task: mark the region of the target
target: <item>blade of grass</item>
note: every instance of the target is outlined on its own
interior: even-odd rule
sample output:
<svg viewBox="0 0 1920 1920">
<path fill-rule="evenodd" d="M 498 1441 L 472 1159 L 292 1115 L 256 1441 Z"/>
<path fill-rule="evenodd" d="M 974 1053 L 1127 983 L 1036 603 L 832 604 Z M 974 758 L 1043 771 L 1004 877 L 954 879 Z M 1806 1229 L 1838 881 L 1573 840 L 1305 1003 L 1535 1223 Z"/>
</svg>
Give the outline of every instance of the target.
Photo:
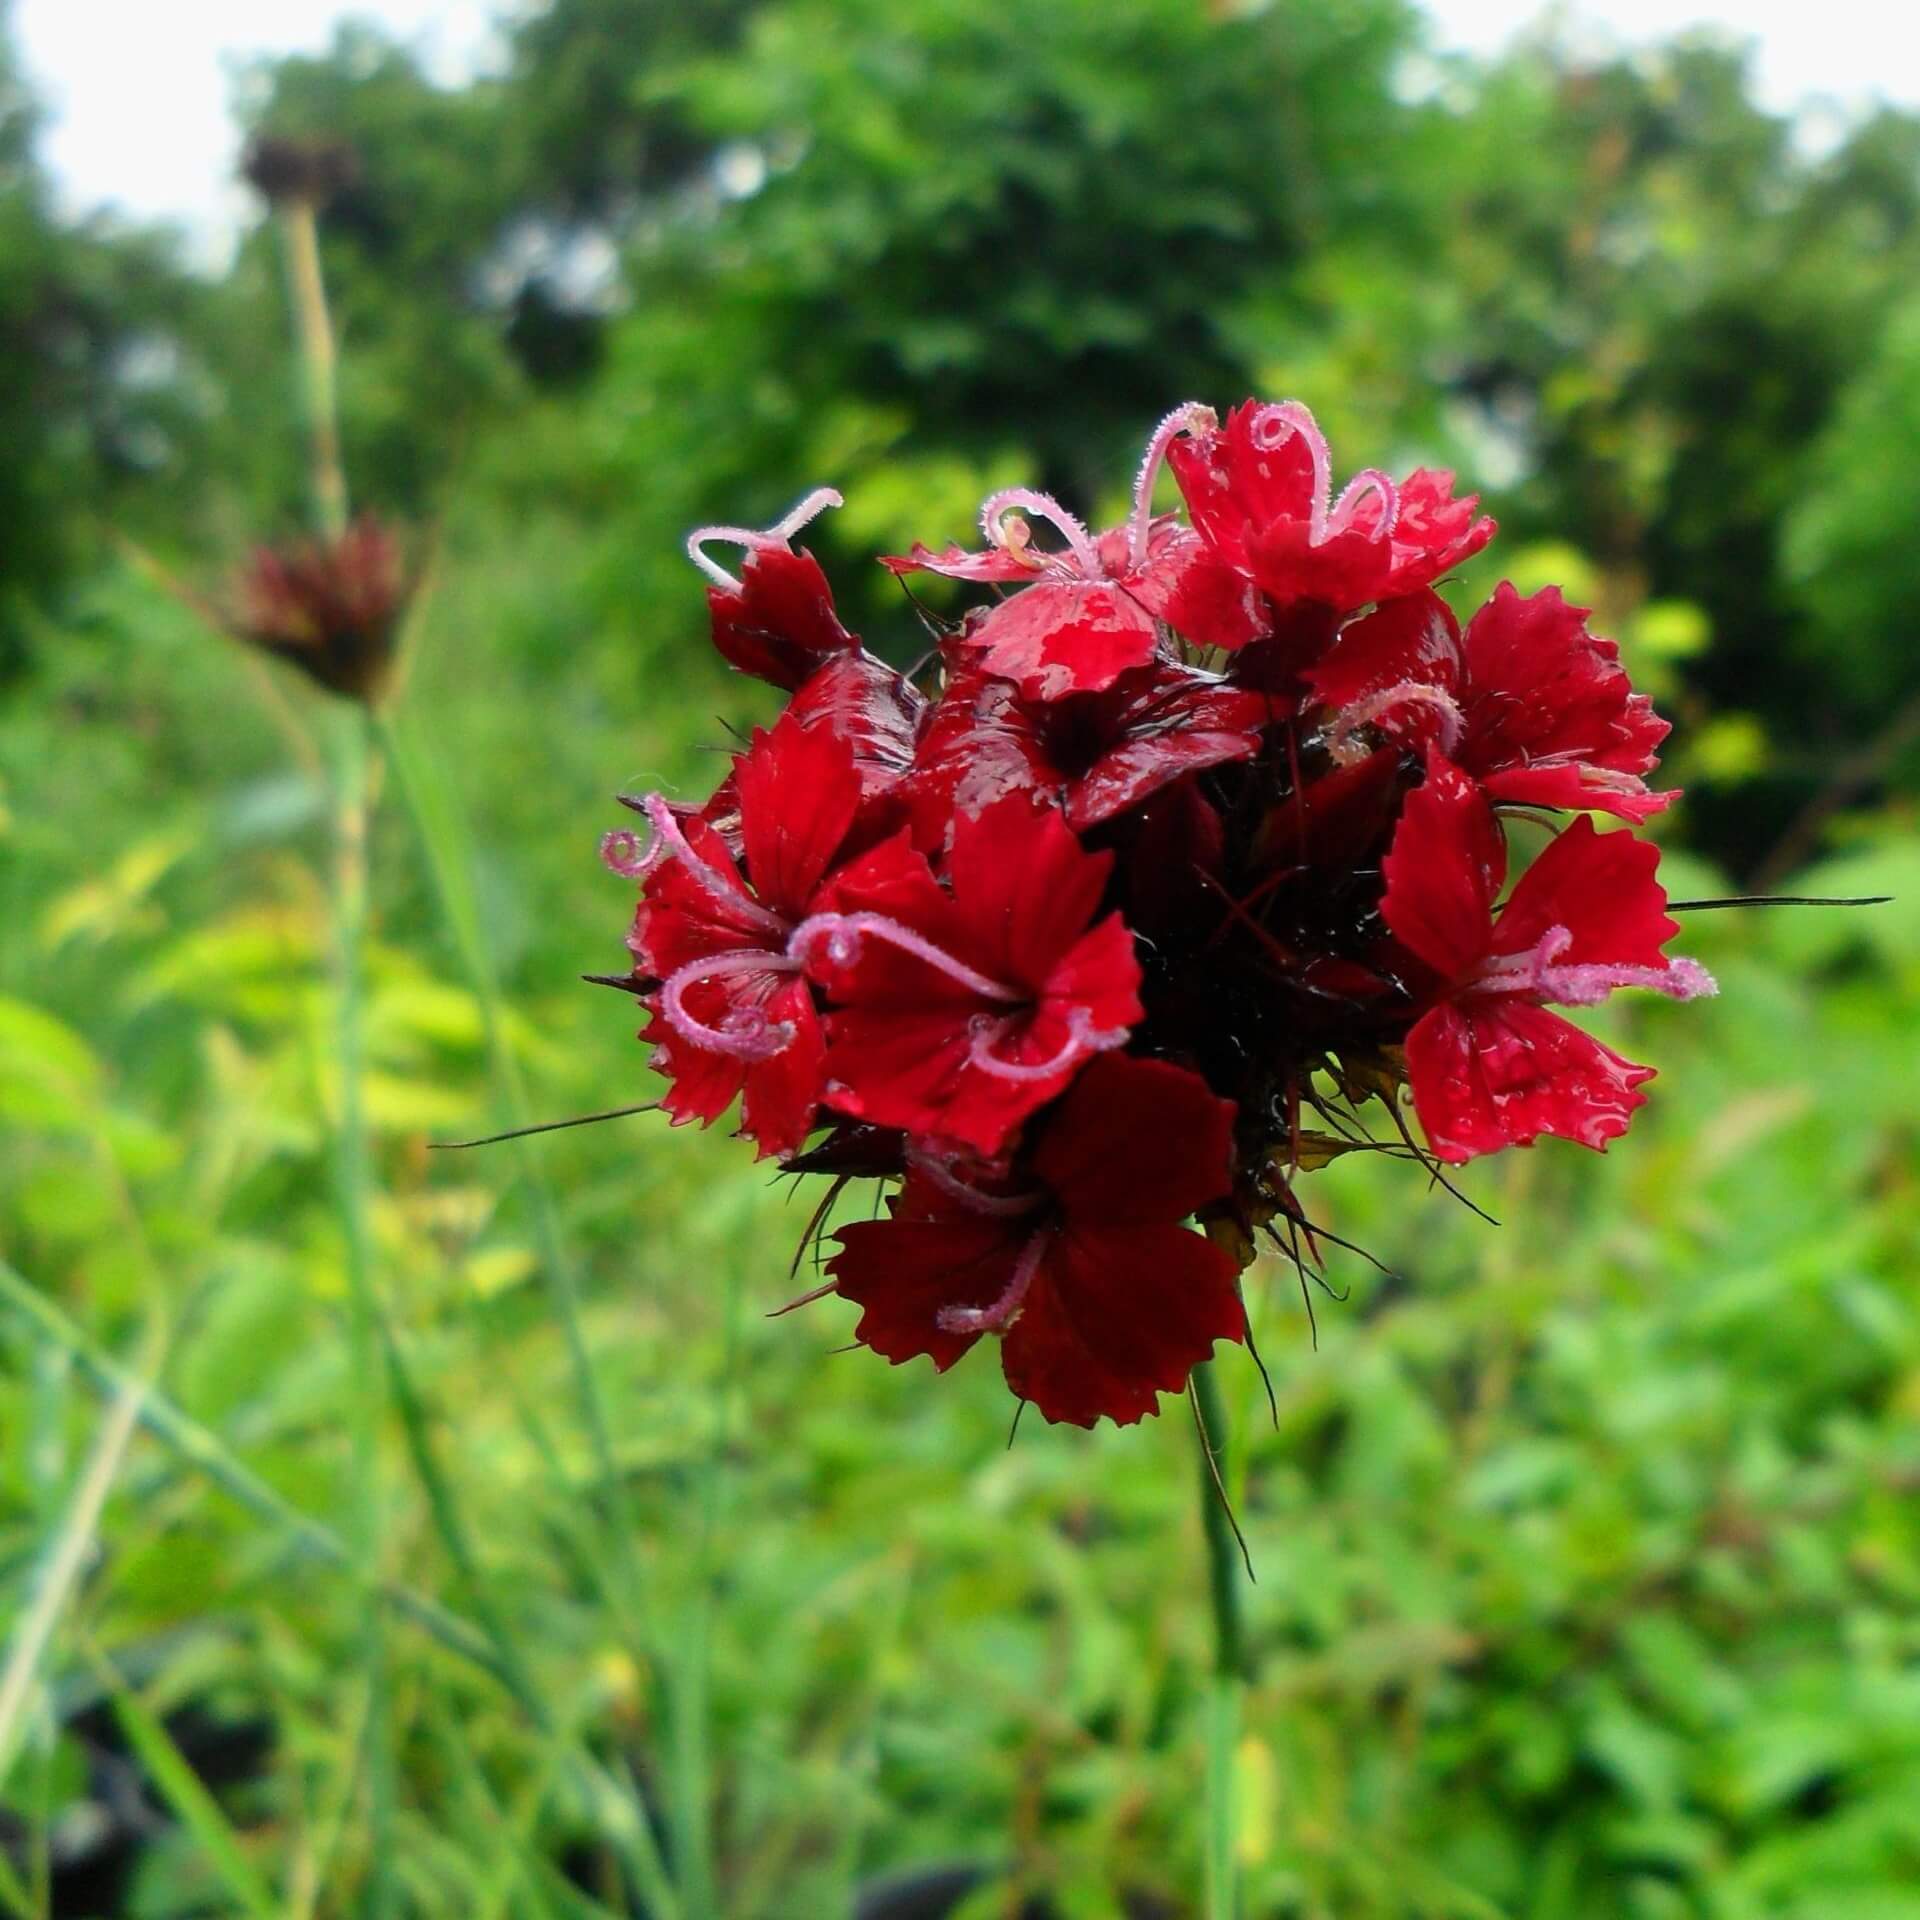
<svg viewBox="0 0 1920 1920">
<path fill-rule="evenodd" d="M 16 1873 L 5 1851 L 0 1849 L 0 1904 L 14 1920 L 33 1920 L 34 1910 L 27 1889 Z"/>
<path fill-rule="evenodd" d="M 224 1813 L 168 1734 L 162 1721 L 133 1693 L 105 1655 L 89 1645 L 86 1654 L 102 1686 L 111 1699 L 118 1721 L 131 1747 L 174 1812 L 199 1845 L 226 1888 L 252 1920 L 275 1920 L 281 1909 L 251 1865 Z"/>
<path fill-rule="evenodd" d="M 363 1582 L 395 1612 L 423 1630 L 441 1646 L 484 1671 L 514 1694 L 514 1679 L 502 1670 L 492 1644 L 469 1623 L 429 1598 L 393 1580 L 370 1580 L 348 1545 L 325 1524 L 298 1510 L 236 1459 L 211 1431 L 193 1420 L 155 1390 L 142 1386 L 105 1354 L 78 1325 L 0 1257 L 0 1301 L 11 1307 L 43 1337 L 67 1354 L 96 1387 L 114 1395 L 134 1391 L 139 1424 L 255 1516 L 293 1537 L 306 1552 Z"/>
<path fill-rule="evenodd" d="M 31 1604 L 18 1625 L 0 1679 L 0 1784 L 9 1776 L 17 1750 L 17 1742 L 36 1675 L 70 1593 L 79 1578 L 93 1546 L 102 1512 L 138 1424 L 143 1389 L 130 1378 L 113 1400 L 86 1467 L 77 1484 L 61 1525 L 49 1547 Z"/>
</svg>

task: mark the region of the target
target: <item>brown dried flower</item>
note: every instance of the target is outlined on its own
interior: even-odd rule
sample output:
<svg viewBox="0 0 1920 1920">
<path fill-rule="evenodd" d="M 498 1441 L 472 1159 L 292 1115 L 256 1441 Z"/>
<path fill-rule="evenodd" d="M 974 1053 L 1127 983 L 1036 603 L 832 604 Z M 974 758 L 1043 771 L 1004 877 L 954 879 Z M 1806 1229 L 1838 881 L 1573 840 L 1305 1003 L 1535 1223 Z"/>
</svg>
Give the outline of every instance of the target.
<svg viewBox="0 0 1920 1920">
<path fill-rule="evenodd" d="M 398 629 L 417 582 L 394 532 L 372 514 L 362 514 L 336 540 L 294 542 L 258 548 L 237 577 L 230 628 L 238 637 L 293 665 L 335 693 L 371 706 L 379 701 L 393 669 Z"/>
</svg>

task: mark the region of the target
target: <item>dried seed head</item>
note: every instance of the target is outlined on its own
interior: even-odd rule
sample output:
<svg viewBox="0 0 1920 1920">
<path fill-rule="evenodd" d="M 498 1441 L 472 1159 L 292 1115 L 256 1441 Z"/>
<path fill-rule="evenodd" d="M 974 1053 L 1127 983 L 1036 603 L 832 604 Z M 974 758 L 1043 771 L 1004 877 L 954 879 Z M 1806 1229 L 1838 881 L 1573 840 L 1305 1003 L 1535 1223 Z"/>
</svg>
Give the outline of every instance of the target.
<svg viewBox="0 0 1920 1920">
<path fill-rule="evenodd" d="M 246 146 L 241 168 L 242 176 L 274 206 L 301 202 L 317 210 L 357 183 L 360 171 L 357 153 L 346 141 L 328 138 L 305 138 L 264 133 L 255 135 Z"/>
<path fill-rule="evenodd" d="M 301 541 L 257 548 L 235 579 L 229 625 L 235 636 L 293 665 L 330 691 L 369 705 L 377 704 L 391 675 L 398 629 L 416 584 L 395 532 L 374 516 L 365 513 L 335 541 Z"/>
</svg>

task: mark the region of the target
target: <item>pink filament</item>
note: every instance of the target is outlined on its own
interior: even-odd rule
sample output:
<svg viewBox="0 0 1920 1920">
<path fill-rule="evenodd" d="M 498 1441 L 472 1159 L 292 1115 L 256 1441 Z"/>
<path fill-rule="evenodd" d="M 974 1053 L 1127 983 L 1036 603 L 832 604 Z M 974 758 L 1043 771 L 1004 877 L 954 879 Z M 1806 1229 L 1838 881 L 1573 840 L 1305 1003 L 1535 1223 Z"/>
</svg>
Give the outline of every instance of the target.
<svg viewBox="0 0 1920 1920">
<path fill-rule="evenodd" d="M 982 504 L 980 520 L 985 537 L 994 547 L 1008 548 L 1004 522 L 1010 512 L 1021 509 L 1051 523 L 1064 537 L 1074 564 L 1069 570 L 1089 579 L 1104 578 L 1104 571 L 1086 526 L 1051 496 L 1033 489 L 1011 488 L 994 493 Z M 1058 564 L 1059 556 L 1049 556 Z"/>
<path fill-rule="evenodd" d="M 941 1330 L 950 1333 L 976 1333 L 1001 1330 L 1014 1318 L 1022 1305 L 1049 1245 L 1050 1234 L 1043 1230 L 1031 1236 L 1023 1248 L 1008 1284 L 999 1297 L 987 1307 L 944 1307 L 936 1315 L 936 1323 Z"/>
<path fill-rule="evenodd" d="M 770 1021 L 763 1009 L 752 1006 L 733 1006 L 719 1027 L 707 1025 L 685 1007 L 684 993 L 698 981 L 745 976 L 753 973 L 776 974 L 796 971 L 794 964 L 783 955 L 757 948 L 736 950 L 687 963 L 667 978 L 660 990 L 660 1010 L 675 1033 L 695 1047 L 750 1063 L 774 1058 L 791 1044 L 797 1030 L 791 1021 Z"/>
<path fill-rule="evenodd" d="M 649 866 L 664 850 L 671 853 L 709 896 L 736 917 L 771 934 L 785 935 L 788 923 L 726 879 L 722 873 L 694 851 L 664 797 L 655 792 L 644 797 L 643 807 L 656 832 L 656 848 L 648 857 Z"/>
<path fill-rule="evenodd" d="M 1031 1212 L 1040 1205 L 1044 1196 L 1037 1192 L 1008 1195 L 991 1194 L 976 1187 L 953 1171 L 951 1163 L 945 1156 L 924 1149 L 908 1152 L 910 1166 L 943 1193 L 973 1211 L 992 1216 L 1012 1218 Z"/>
<path fill-rule="evenodd" d="M 1361 501 L 1370 493 L 1377 495 L 1382 503 L 1381 522 L 1368 537 L 1378 540 L 1389 539 L 1397 523 L 1398 493 L 1395 484 L 1385 473 L 1376 468 L 1361 471 L 1352 479 L 1325 516 L 1314 536 L 1315 544 L 1351 526 Z"/>
<path fill-rule="evenodd" d="M 1051 1080 L 1085 1054 L 1112 1050 L 1127 1043 L 1128 1029 L 1094 1030 L 1088 1009 L 1076 1006 L 1068 1012 L 1066 1040 L 1051 1058 L 1040 1062 L 1022 1063 L 1005 1060 L 991 1050 L 1006 1035 L 1015 1022 L 986 1016 L 976 1021 L 969 1048 L 968 1064 L 996 1078 L 1019 1085 Z"/>
<path fill-rule="evenodd" d="M 1489 959 L 1478 972 L 1474 984 L 1486 991 L 1530 994 L 1560 1005 L 1589 1006 L 1601 1004 L 1616 988 L 1647 988 L 1682 1002 L 1715 994 L 1719 991 L 1713 977 L 1693 959 L 1678 958 L 1661 967 L 1591 963 L 1557 964 L 1558 957 L 1573 945 L 1573 935 L 1567 927 L 1555 925 L 1525 952 Z"/>
<path fill-rule="evenodd" d="M 740 546 L 750 552 L 770 547 L 789 548 L 792 536 L 827 508 L 843 505 L 842 496 L 834 489 L 822 486 L 811 491 L 769 529 L 757 530 L 728 525 L 708 525 L 695 530 L 687 536 L 686 550 L 693 563 L 714 585 L 728 591 L 739 591 L 742 583 L 703 550 L 707 543 L 717 541 Z"/>
<path fill-rule="evenodd" d="M 656 837 L 652 846 L 643 851 L 638 836 L 630 830 L 618 829 L 603 835 L 600 844 L 600 855 L 604 863 L 612 872 L 630 880 L 643 880 L 658 862 L 665 849 L 664 843 Z"/>
<path fill-rule="evenodd" d="M 919 960 L 977 997 L 1006 1004 L 1019 1004 L 1029 996 L 982 975 L 902 923 L 874 911 L 848 914 L 823 913 L 811 916 L 794 929 L 785 949 L 793 963 L 803 968 L 813 963 L 823 949 L 826 960 L 838 968 L 856 964 L 864 938 L 876 938 Z"/>
<path fill-rule="evenodd" d="M 1441 728 L 1438 743 L 1443 753 L 1452 756 L 1464 729 L 1464 719 L 1456 702 L 1446 690 L 1427 682 L 1401 681 L 1360 699 L 1340 712 L 1329 735 L 1329 745 L 1336 761 L 1355 757 L 1347 747 L 1355 731 L 1379 722 L 1397 707 L 1420 704 L 1432 708 L 1440 718 Z"/>
<path fill-rule="evenodd" d="M 1135 483 L 1132 510 L 1128 525 L 1128 552 L 1131 563 L 1136 567 L 1144 563 L 1147 555 L 1153 493 L 1169 447 L 1181 434 L 1197 435 L 1213 431 L 1217 426 L 1217 417 L 1212 409 L 1202 404 L 1189 402 L 1175 408 L 1158 424 L 1147 445 Z"/>
</svg>

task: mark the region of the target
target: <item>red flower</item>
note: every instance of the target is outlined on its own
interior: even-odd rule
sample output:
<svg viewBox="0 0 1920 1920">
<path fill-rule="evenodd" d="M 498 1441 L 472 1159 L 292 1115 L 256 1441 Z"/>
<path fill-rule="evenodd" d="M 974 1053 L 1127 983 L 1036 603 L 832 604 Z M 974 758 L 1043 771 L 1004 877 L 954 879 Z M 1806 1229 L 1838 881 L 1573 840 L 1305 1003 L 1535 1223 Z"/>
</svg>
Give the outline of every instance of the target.
<svg viewBox="0 0 1920 1920">
<path fill-rule="evenodd" d="M 656 1044 L 652 1064 L 674 1083 L 661 1104 L 676 1123 L 714 1121 L 742 1094 L 742 1132 L 757 1141 L 763 1156 L 795 1152 L 812 1126 L 824 1075 L 824 1041 L 810 988 L 788 949 L 793 929 L 805 918 L 856 820 L 861 794 L 850 746 L 829 727 L 806 728 L 789 714 L 736 759 L 737 841 L 747 868 L 743 878 L 727 836 L 704 818 L 680 816 L 657 794 L 643 803 L 657 833 L 654 848 L 644 861 L 632 860 L 632 836 L 609 836 L 609 863 L 646 882 L 629 941 L 639 969 L 652 1019 L 641 1038 Z"/>
<path fill-rule="evenodd" d="M 976 669 L 957 670 L 928 720 L 908 784 L 920 844 L 937 848 L 955 820 L 978 812 L 1009 792 L 1026 791 L 1058 798 L 1070 826 L 1081 832 L 1137 805 L 1165 785 L 1194 770 L 1254 757 L 1278 703 L 1261 693 L 1237 689 L 1192 669 L 1158 661 L 1120 676 L 1107 689 L 1047 702 L 1030 701 L 1011 683 Z"/>
<path fill-rule="evenodd" d="M 1122 1045 L 1141 1013 L 1132 937 L 1117 913 L 1094 924 L 1112 857 L 1086 853 L 1057 812 L 1017 795 L 957 822 L 942 887 L 924 856 L 897 835 L 841 871 L 791 947 L 831 999 L 827 1100 L 847 1116 L 996 1153 L 1024 1118 L 1059 1094 L 1092 1055 Z"/>
<path fill-rule="evenodd" d="M 718 525 L 700 528 L 688 537 L 687 552 L 711 582 L 708 598 L 714 646 L 735 669 L 789 690 L 799 687 L 827 659 L 859 644 L 838 619 L 824 572 L 810 553 L 792 549 L 791 537 L 826 508 L 841 505 L 841 495 L 824 487 L 807 495 L 775 527 L 762 531 Z M 741 575 L 737 580 L 704 552 L 707 542 L 728 541 L 747 549 Z"/>
<path fill-rule="evenodd" d="M 930 571 L 968 580 L 1024 584 L 962 635 L 986 671 L 1017 681 L 1028 700 L 1045 701 L 1103 689 L 1155 657 L 1161 620 L 1198 646 L 1237 649 L 1265 632 L 1264 620 L 1248 585 L 1190 532 L 1151 512 L 1152 491 L 1162 462 L 1178 435 L 1212 423 L 1209 410 L 1186 406 L 1169 415 L 1154 434 L 1137 478 L 1133 510 L 1126 525 L 1092 536 L 1078 519 L 1047 494 L 1019 487 L 994 494 L 982 505 L 981 523 L 990 550 L 970 555 L 954 546 L 937 555 L 920 545 L 883 563 L 896 572 Z M 1052 524 L 1067 542 L 1063 551 L 1041 553 L 1032 548 L 1028 512 Z"/>
<path fill-rule="evenodd" d="M 1506 873 L 1506 848 L 1493 812 L 1469 775 L 1430 752 L 1425 784 L 1408 797 L 1385 867 L 1384 919 L 1398 940 L 1437 977 L 1431 1005 L 1406 1036 L 1407 1063 L 1416 1110 L 1434 1154 L 1454 1163 L 1551 1133 L 1599 1149 L 1625 1131 L 1653 1069 L 1632 1064 L 1544 1006 L 1596 1004 L 1618 987 L 1645 986 L 1682 1000 L 1715 991 L 1710 977 L 1692 960 L 1668 960 L 1661 948 L 1677 931 L 1656 878 L 1658 849 L 1626 831 L 1601 835 L 1584 815 L 1557 836 L 1528 869 L 1497 918 L 1492 910 Z"/>
<path fill-rule="evenodd" d="M 1329 448 L 1309 410 L 1297 402 L 1259 404 L 1249 401 L 1231 413 L 1224 427 L 1170 444 L 1167 456 L 1187 502 L 1193 526 L 1220 556 L 1284 608 L 1300 600 L 1323 603 L 1344 612 L 1425 586 L 1485 546 L 1496 529 L 1492 519 L 1472 516 L 1478 496 L 1452 499 L 1452 474 L 1419 468 L 1398 484 L 1379 470 L 1364 470 L 1333 499 Z"/>
<path fill-rule="evenodd" d="M 1110 1056 L 1093 1062 L 1043 1124 L 1021 1172 L 1032 1183 L 1008 1194 L 970 1190 L 949 1168 L 932 1162 L 912 1171 L 888 1218 L 840 1229 L 840 1251 L 828 1264 L 838 1293 L 863 1308 L 855 1337 L 896 1364 L 924 1353 L 944 1372 L 989 1331 L 1002 1334 L 1002 1365 L 1011 1390 L 1050 1420 L 1091 1427 L 1102 1415 L 1126 1425 L 1156 1411 L 1159 1392 L 1178 1392 L 1218 1339 L 1242 1340 L 1245 1324 L 1231 1257 L 1180 1222 L 1228 1189 L 1234 1108 L 1191 1072 L 1165 1062 Z"/>
<path fill-rule="evenodd" d="M 1604 811 L 1636 823 L 1665 808 L 1674 795 L 1649 792 L 1642 777 L 1657 763 L 1657 748 L 1670 729 L 1645 696 L 1633 694 L 1614 642 L 1588 632 L 1588 610 L 1567 604 L 1556 587 L 1525 597 L 1504 582 L 1470 622 L 1463 639 L 1449 608 L 1430 591 L 1391 601 L 1345 630 L 1329 656 L 1305 675 L 1332 718 L 1335 743 L 1368 726 L 1398 739 L 1436 746 L 1498 801 Z"/>
</svg>

